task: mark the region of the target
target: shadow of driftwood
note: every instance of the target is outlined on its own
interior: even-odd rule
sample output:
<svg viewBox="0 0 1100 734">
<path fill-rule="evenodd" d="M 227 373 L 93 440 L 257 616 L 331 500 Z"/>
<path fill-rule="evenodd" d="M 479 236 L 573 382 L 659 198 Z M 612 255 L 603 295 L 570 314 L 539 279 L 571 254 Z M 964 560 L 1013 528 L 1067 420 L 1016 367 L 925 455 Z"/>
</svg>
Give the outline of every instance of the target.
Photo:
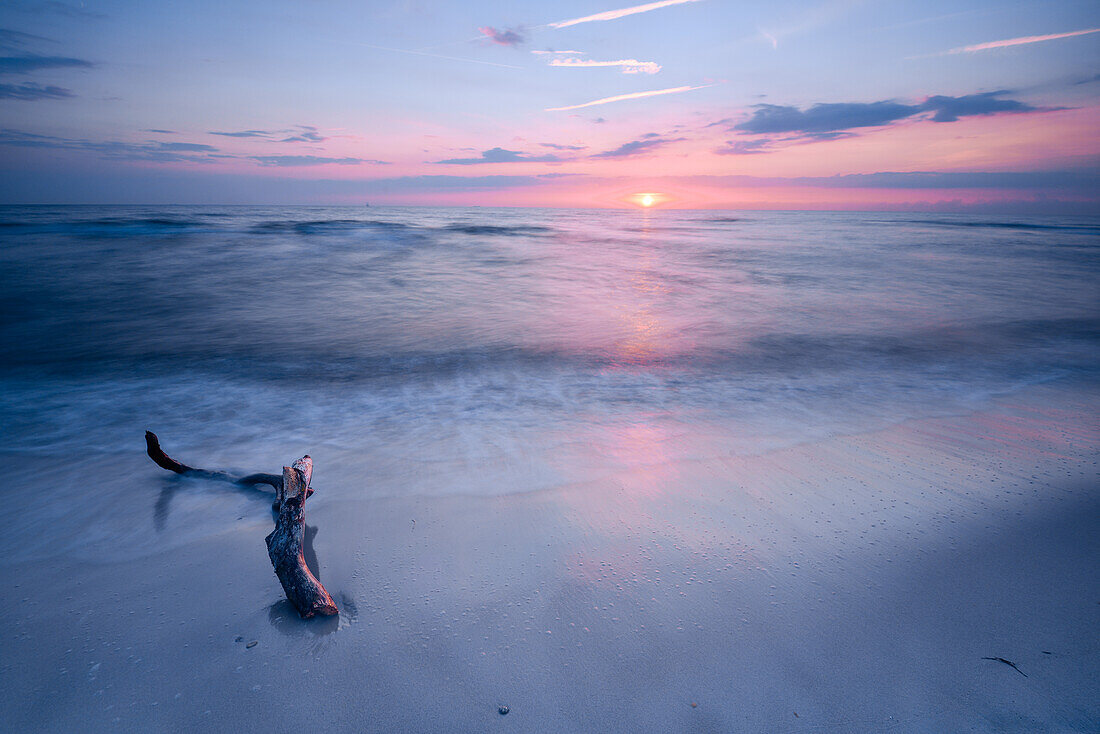
<svg viewBox="0 0 1100 734">
<path fill-rule="evenodd" d="M 293 604 L 284 598 L 269 607 L 268 619 L 271 625 L 281 633 L 290 637 L 302 637 L 307 635 L 322 636 L 334 633 L 340 626 L 340 615 L 324 616 L 318 616 L 308 619 L 302 619 Z"/>
<path fill-rule="evenodd" d="M 163 485 L 153 508 L 153 517 L 154 527 L 157 532 L 162 532 L 166 527 L 171 508 L 171 504 L 176 494 L 187 488 L 190 483 L 194 481 L 196 477 L 186 477 L 178 476 L 167 476 L 162 478 Z M 255 484 L 251 485 L 231 482 L 233 489 L 245 493 L 253 498 L 269 502 L 274 498 L 274 491 L 265 484 Z"/>
<path fill-rule="evenodd" d="M 326 616 L 318 616 L 308 619 L 302 619 L 293 604 L 284 598 L 268 607 L 268 618 L 271 625 L 282 634 L 291 637 L 322 637 L 332 634 L 342 627 L 355 622 L 358 616 L 358 611 L 354 600 L 343 594 L 339 594 L 340 615 Z"/>
<path fill-rule="evenodd" d="M 303 549 L 303 555 L 307 567 L 316 579 L 320 580 L 319 565 L 314 546 L 314 540 L 317 534 L 318 530 L 317 526 L 312 526 L 307 523 L 305 526 Z"/>
</svg>

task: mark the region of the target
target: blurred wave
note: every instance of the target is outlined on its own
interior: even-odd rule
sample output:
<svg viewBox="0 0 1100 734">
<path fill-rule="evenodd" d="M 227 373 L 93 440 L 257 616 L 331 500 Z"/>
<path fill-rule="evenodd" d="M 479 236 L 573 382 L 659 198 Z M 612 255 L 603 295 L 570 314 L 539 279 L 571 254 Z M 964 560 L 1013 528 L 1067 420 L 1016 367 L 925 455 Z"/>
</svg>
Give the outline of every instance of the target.
<svg viewBox="0 0 1100 734">
<path fill-rule="evenodd" d="M 150 552 L 255 521 L 267 511 L 268 497 L 168 475 L 144 458 L 143 430 L 154 429 L 179 458 L 209 468 L 275 472 L 288 457 L 312 453 L 321 503 L 383 496 L 526 493 L 622 472 L 753 453 L 836 435 L 869 431 L 914 418 L 966 413 L 1036 384 L 1053 383 L 1075 395 L 1094 390 L 1100 373 L 1100 220 L 908 214 L 263 207 L 0 207 L 0 451 L 18 461 L 15 555 L 111 557 Z M 88 513 L 88 476 L 111 478 L 92 488 L 109 513 Z"/>
<path fill-rule="evenodd" d="M 410 393 L 430 388 L 435 400 L 473 421 L 564 426 L 603 415 L 657 414 L 687 421 L 753 413 L 752 431 L 775 432 L 768 416 L 797 412 L 814 431 L 851 424 L 856 412 L 872 423 L 950 410 L 1039 381 L 1096 378 L 1100 331 L 1098 221 L 1090 218 L 1005 219 L 870 213 L 787 213 L 717 214 L 713 212 L 264 207 L 4 207 L 0 214 L 0 336 L 6 346 L 0 370 L 7 420 L 5 444 L 45 449 L 50 441 L 79 446 L 111 422 L 104 409 L 129 419 L 147 400 L 126 390 L 162 390 L 182 407 L 241 390 L 299 389 L 340 391 L 344 406 L 365 397 L 391 411 L 390 422 L 415 421 Z M 111 390 L 112 404 L 83 416 L 56 406 L 59 385 L 70 385 L 69 403 L 88 402 L 83 390 Z M 858 412 L 843 408 L 858 395 Z"/>
<path fill-rule="evenodd" d="M 962 227 L 1031 230 L 1085 230 L 1095 232 L 1100 231 L 1100 225 L 1094 224 L 1070 224 L 1011 221 L 969 221 L 957 219 L 917 219 L 915 220 L 906 220 L 902 223 L 922 225 L 935 225 L 949 227 Z"/>
</svg>

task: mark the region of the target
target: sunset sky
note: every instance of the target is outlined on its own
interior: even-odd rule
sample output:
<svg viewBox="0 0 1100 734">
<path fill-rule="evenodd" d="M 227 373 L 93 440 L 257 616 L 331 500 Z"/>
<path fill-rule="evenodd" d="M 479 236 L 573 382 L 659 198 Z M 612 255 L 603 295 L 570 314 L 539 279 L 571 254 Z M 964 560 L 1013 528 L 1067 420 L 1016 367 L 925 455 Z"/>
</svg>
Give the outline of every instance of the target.
<svg viewBox="0 0 1100 734">
<path fill-rule="evenodd" d="M 678 0 L 633 4 L 629 0 L 337 2 L 52 2 L 4 0 L 0 16 L 0 203 L 308 203 L 547 206 L 625 206 L 636 192 L 661 192 L 658 207 L 802 209 L 1004 209 L 1043 212 L 1097 212 L 1100 199 L 1100 5 L 1093 0 L 1038 2 L 915 0 Z"/>
</svg>

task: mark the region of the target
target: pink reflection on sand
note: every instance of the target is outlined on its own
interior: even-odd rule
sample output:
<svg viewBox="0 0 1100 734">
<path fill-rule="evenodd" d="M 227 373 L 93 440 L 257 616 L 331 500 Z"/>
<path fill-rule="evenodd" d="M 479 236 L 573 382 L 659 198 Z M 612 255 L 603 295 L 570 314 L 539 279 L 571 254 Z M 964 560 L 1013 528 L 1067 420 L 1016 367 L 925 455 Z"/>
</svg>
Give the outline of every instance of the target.
<svg viewBox="0 0 1100 734">
<path fill-rule="evenodd" d="M 725 462 L 703 459 L 713 438 L 691 426 L 680 424 L 666 415 L 637 414 L 630 422 L 595 424 L 574 443 L 575 454 L 562 462 L 578 468 L 580 474 L 603 475 L 599 481 L 574 484 L 553 495 L 564 520 L 577 531 L 579 539 L 563 559 L 561 573 L 573 580 L 614 594 L 617 601 L 646 606 L 679 597 L 711 594 L 716 587 L 711 585 L 719 573 L 727 579 L 761 571 L 763 560 L 759 549 L 752 546 L 753 533 L 745 534 L 724 498 L 738 483 Z M 629 608 L 610 605 L 602 611 L 615 615 Z M 756 497 L 732 500 L 762 505 Z"/>
</svg>

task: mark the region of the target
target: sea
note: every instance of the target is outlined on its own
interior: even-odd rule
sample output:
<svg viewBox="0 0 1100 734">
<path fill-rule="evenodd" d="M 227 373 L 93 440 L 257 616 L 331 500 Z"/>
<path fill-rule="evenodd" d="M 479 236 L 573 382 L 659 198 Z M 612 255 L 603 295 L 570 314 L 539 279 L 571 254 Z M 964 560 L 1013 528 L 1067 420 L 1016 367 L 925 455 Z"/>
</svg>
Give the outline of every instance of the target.
<svg viewBox="0 0 1100 734">
<path fill-rule="evenodd" d="M 12 551 L 20 557 L 153 552 L 220 527 L 216 505 L 232 493 L 210 491 L 205 524 L 176 520 L 148 483 L 165 480 L 144 456 L 144 430 L 155 430 L 169 454 L 202 468 L 273 472 L 306 452 L 316 461 L 314 485 L 336 500 L 459 494 L 497 496 L 536 492 L 657 463 L 760 454 L 837 435 L 856 435 L 923 418 L 964 415 L 1040 384 L 1094 393 L 1100 377 L 1100 217 L 920 213 L 245 206 L 0 206 L 0 449 L 12 496 L 20 494 L 21 527 Z M 89 502 L 111 512 L 88 515 Z M 245 512 L 234 505 L 224 523 Z"/>
</svg>

